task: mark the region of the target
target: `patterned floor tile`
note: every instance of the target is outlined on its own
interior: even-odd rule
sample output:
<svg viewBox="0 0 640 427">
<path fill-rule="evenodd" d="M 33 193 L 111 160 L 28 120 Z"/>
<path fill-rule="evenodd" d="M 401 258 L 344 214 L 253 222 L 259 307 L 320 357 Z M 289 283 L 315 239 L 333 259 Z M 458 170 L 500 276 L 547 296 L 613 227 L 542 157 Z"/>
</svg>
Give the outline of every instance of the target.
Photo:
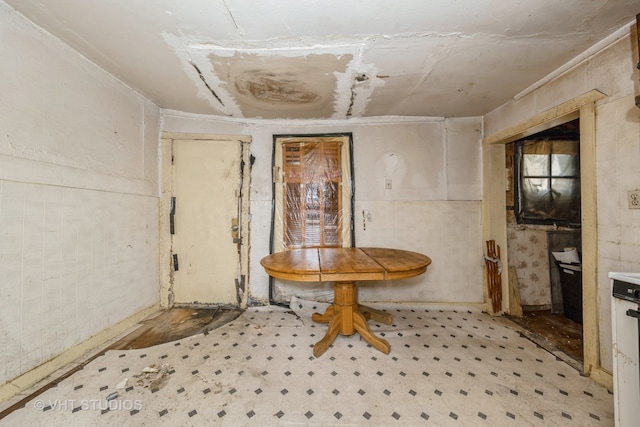
<svg viewBox="0 0 640 427">
<path fill-rule="evenodd" d="M 613 418 L 612 396 L 605 389 L 519 334 L 516 325 L 509 320 L 474 311 L 448 310 L 424 306 L 376 305 L 394 315 L 394 325 L 370 323 L 373 332 L 389 341 L 392 350 L 387 356 L 372 347 L 357 335 L 339 337 L 321 358 L 312 357 L 313 344 L 323 336 L 326 325 L 313 324 L 310 318 L 312 311 L 323 312 L 327 304 L 296 300 L 291 303 L 292 310 L 276 307 L 250 309 L 237 319 L 213 331 L 145 349 L 110 351 L 94 360 L 81 370 L 0 421 L 0 425 L 200 425 L 204 424 L 277 426 L 294 424 L 311 425 L 431 425 L 476 426 L 481 425 L 610 426 Z"/>
</svg>

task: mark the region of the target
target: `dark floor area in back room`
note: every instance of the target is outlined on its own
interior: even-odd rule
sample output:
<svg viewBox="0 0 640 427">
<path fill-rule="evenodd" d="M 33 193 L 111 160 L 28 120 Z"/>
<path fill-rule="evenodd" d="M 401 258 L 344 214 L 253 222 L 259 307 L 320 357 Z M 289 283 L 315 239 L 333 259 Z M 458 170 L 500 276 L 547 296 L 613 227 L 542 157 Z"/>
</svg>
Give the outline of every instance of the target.
<svg viewBox="0 0 640 427">
<path fill-rule="evenodd" d="M 583 325 L 568 318 L 563 313 L 553 313 L 549 310 L 537 310 L 533 311 L 524 311 L 522 316 L 505 316 L 523 328 L 522 334 L 542 347 L 562 358 L 568 357 L 567 362 L 578 369 L 583 364 L 583 336 L 582 331 Z"/>
</svg>

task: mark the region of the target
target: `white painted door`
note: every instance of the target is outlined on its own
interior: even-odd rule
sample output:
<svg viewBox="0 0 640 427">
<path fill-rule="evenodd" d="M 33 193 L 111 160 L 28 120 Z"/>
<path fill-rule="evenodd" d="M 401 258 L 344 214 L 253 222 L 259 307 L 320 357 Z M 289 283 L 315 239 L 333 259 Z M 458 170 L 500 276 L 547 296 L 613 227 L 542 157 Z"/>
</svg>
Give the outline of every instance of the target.
<svg viewBox="0 0 640 427">
<path fill-rule="evenodd" d="M 238 220 L 241 183 L 241 168 L 242 145 L 239 141 L 199 140 L 173 140 L 174 190 L 175 203 L 174 222 L 174 233 L 172 237 L 173 279 L 174 304 L 215 305 L 238 305 L 238 295 L 236 287 L 240 267 L 239 262 L 238 244 L 233 241 L 232 224 Z"/>
</svg>

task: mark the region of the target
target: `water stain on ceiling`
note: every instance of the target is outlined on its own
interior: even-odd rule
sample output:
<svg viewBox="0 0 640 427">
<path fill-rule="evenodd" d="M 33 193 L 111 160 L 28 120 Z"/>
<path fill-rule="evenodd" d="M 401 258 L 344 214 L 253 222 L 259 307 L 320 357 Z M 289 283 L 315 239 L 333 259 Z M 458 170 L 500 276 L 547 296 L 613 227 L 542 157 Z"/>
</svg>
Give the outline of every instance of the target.
<svg viewBox="0 0 640 427">
<path fill-rule="evenodd" d="M 619 41 L 636 44 L 635 17 L 638 12 L 638 0 L 408 0 L 326 1 L 310 2 L 295 0 L 164 0 L 160 1 L 2 0 L 0 6 L 5 14 L 20 13 L 162 108 L 183 112 L 239 118 L 304 119 L 339 119 L 390 116 L 464 117 L 484 115 L 511 99 L 520 100 L 543 82 L 547 82 Z M 629 73 L 636 76 L 637 53 L 629 48 Z"/>
<path fill-rule="evenodd" d="M 237 53 L 230 57 L 211 54 L 209 59 L 218 78 L 227 82 L 224 88 L 235 101 L 243 116 L 248 117 L 277 118 L 285 117 L 308 118 L 328 117 L 334 115 L 337 80 L 341 76 L 345 76 L 350 62 L 353 58 L 351 55 L 309 54 L 298 56 L 267 56 L 259 54 Z"/>
</svg>

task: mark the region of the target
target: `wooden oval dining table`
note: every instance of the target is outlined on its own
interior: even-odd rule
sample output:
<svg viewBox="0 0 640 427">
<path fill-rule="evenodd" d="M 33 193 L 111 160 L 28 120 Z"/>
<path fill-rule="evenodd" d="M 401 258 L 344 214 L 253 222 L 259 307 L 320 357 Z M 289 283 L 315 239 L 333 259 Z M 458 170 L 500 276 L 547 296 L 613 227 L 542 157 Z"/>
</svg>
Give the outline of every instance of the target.
<svg viewBox="0 0 640 427">
<path fill-rule="evenodd" d="M 390 346 L 387 341 L 373 334 L 368 325 L 368 320 L 372 319 L 389 325 L 393 323 L 393 316 L 389 313 L 359 304 L 357 294 L 357 281 L 380 281 L 410 278 L 424 273 L 432 262 L 429 257 L 419 253 L 400 249 L 365 247 L 351 248 L 315 248 L 297 249 L 274 253 L 263 258 L 260 262 L 267 273 L 275 278 L 300 282 L 334 282 L 334 303 L 322 314 L 314 313 L 311 318 L 316 322 L 329 324 L 325 336 L 314 345 L 313 353 L 315 357 L 321 356 L 335 340 L 338 335 L 352 335 L 357 332 L 372 346 L 386 354 L 390 353 Z"/>
</svg>

